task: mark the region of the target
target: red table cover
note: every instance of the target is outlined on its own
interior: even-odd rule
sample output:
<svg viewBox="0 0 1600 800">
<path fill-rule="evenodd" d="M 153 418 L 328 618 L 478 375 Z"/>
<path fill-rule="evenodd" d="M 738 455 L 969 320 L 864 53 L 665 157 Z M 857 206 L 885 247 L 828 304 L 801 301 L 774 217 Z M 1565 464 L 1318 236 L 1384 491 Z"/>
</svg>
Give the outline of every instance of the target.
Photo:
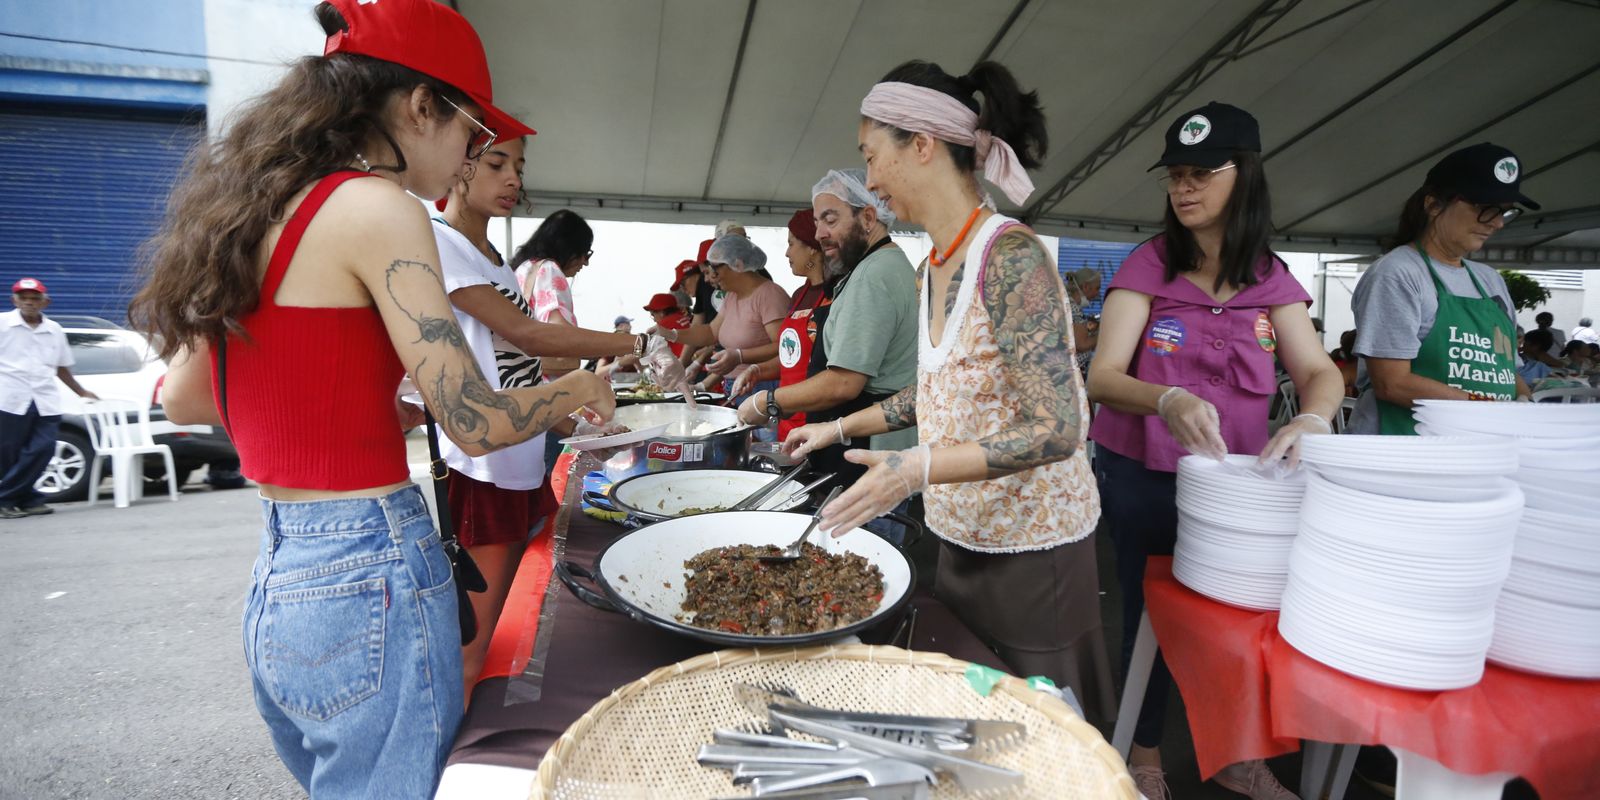
<svg viewBox="0 0 1600 800">
<path fill-rule="evenodd" d="M 554 530 L 556 515 L 551 514 L 525 550 L 494 631 L 477 681 L 497 677 L 506 677 L 522 674 L 531 656 L 543 602 L 553 570 Z M 558 499 L 563 497 L 575 453 L 565 452 L 558 457 L 551 475 L 551 488 Z"/>
<path fill-rule="evenodd" d="M 1276 633 L 1277 613 L 1242 610 L 1212 601 L 1180 585 L 1171 574 L 1171 558 L 1150 558 L 1144 591 L 1153 628 L 1186 705 L 1202 776 L 1208 778 L 1229 763 L 1294 751 L 1300 739 L 1351 744 L 1382 744 L 1407 749 L 1466 774 L 1505 772 L 1525 777 L 1545 800 L 1600 797 L 1600 682 L 1548 678 L 1488 665 L 1482 682 L 1466 689 L 1442 692 L 1414 691 L 1382 686 L 1341 673 L 1298 652 Z"/>
</svg>

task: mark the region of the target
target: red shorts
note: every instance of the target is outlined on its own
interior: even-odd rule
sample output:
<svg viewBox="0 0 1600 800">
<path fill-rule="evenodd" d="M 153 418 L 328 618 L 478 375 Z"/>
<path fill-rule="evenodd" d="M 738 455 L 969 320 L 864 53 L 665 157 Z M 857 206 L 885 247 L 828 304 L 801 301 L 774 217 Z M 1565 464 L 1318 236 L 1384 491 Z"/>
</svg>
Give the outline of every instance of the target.
<svg viewBox="0 0 1600 800">
<path fill-rule="evenodd" d="M 547 481 L 539 488 L 528 490 L 510 490 L 473 479 L 451 469 L 447 478 L 448 502 L 457 537 L 461 545 L 468 548 L 499 544 L 524 544 L 534 532 L 533 527 L 555 511 L 559 505 Z"/>
</svg>

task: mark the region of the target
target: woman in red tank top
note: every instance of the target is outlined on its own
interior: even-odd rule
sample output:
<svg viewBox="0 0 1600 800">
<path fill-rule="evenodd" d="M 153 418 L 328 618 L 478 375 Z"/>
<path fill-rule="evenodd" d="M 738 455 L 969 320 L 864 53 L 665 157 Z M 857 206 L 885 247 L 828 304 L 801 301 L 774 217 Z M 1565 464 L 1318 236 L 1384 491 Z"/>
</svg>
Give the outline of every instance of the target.
<svg viewBox="0 0 1600 800">
<path fill-rule="evenodd" d="M 244 472 L 261 485 L 264 532 L 244 615 L 244 643 L 257 704 L 280 756 L 311 797 L 431 797 L 464 707 L 456 594 L 449 560 L 406 462 L 396 388 L 408 373 L 450 440 L 471 456 L 530 440 L 584 405 L 606 418 L 615 405 L 608 385 L 584 372 L 538 387 L 503 389 L 486 378 L 466 343 L 441 284 L 438 252 L 427 215 L 414 197 L 442 197 L 497 137 L 516 138 L 533 132 L 495 107 L 482 44 L 463 16 L 431 0 L 330 0 L 314 11 L 327 37 L 323 56 L 295 61 L 280 82 L 243 109 L 219 140 L 204 144 L 173 194 L 146 279 L 129 312 L 174 363 L 165 383 L 164 406 L 174 422 L 224 424 L 239 450 Z"/>
</svg>

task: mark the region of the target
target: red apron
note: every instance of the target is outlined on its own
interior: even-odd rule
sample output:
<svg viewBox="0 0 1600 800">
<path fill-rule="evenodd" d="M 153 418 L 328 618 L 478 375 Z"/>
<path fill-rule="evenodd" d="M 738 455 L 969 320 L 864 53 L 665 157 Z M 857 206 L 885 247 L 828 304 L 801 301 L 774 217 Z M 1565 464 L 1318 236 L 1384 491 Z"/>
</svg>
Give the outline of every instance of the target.
<svg viewBox="0 0 1600 800">
<path fill-rule="evenodd" d="M 807 284 L 793 297 L 789 314 L 780 329 L 777 358 L 780 366 L 779 386 L 794 385 L 806 380 L 817 333 L 817 326 L 811 318 L 814 310 L 831 302 L 824 287 Z M 791 430 L 805 424 L 805 413 L 797 413 L 779 421 L 778 441 L 784 441 Z"/>
</svg>

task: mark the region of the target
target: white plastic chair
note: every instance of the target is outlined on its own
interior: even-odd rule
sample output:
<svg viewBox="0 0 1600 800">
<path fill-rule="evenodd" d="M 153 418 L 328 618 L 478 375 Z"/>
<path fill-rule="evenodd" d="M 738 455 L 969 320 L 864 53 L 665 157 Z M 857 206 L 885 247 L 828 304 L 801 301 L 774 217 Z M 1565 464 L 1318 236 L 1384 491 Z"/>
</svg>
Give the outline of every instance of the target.
<svg viewBox="0 0 1600 800">
<path fill-rule="evenodd" d="M 170 499 L 175 502 L 179 499 L 173 455 L 168 446 L 154 443 L 150 427 L 148 406 L 133 401 L 112 399 L 92 402 L 86 405 L 85 414 L 94 451 L 89 478 L 88 505 L 92 506 L 97 500 L 103 459 L 110 458 L 113 482 L 114 507 L 127 508 L 132 500 L 142 498 L 143 480 L 143 455 L 159 454 L 164 458 Z M 136 421 L 130 422 L 127 416 L 134 413 Z"/>
<path fill-rule="evenodd" d="M 1567 404 L 1572 403 L 1593 403 L 1600 402 L 1600 388 L 1570 387 L 1563 387 L 1537 391 L 1532 394 L 1532 401 L 1536 403 L 1543 402 L 1551 402 Z"/>
<path fill-rule="evenodd" d="M 1333 433 L 1338 434 L 1344 433 L 1356 407 L 1357 398 L 1346 397 L 1341 401 L 1341 405 L 1332 422 Z"/>
</svg>

